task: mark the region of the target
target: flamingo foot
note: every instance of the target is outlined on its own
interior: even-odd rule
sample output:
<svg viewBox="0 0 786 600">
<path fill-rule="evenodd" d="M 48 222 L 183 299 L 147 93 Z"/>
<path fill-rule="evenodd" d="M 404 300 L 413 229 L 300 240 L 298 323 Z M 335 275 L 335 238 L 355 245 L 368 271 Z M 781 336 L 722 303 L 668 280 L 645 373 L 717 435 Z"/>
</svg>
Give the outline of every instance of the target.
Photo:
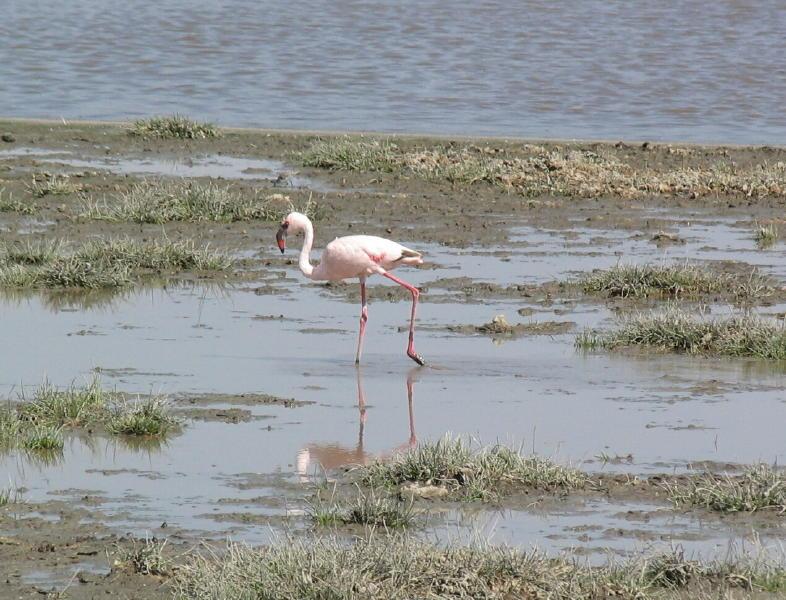
<svg viewBox="0 0 786 600">
<path fill-rule="evenodd" d="M 408 350 L 407 355 L 409 357 L 419 365 L 423 367 L 426 363 L 425 359 L 419 354 L 413 351 L 409 351 Z"/>
</svg>

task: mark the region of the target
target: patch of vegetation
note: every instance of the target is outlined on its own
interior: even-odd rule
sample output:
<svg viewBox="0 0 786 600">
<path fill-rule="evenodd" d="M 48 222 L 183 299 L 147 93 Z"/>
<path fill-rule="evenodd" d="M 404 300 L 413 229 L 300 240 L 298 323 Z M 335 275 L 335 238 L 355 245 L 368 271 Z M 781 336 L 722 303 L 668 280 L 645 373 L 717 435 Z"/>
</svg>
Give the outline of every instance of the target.
<svg viewBox="0 0 786 600">
<path fill-rule="evenodd" d="M 749 275 L 743 276 L 717 272 L 695 265 L 685 263 L 681 264 L 647 264 L 643 265 L 619 264 L 606 270 L 597 270 L 583 276 L 579 281 L 584 293 L 602 294 L 612 297 L 636 297 L 658 293 L 677 297 L 716 293 L 722 293 L 738 297 L 759 297 L 768 295 L 774 290 L 769 280 L 754 270 Z"/>
<path fill-rule="evenodd" d="M 177 221 L 190 222 L 231 222 L 255 220 L 277 221 L 294 208 L 289 198 L 281 194 L 272 194 L 263 198 L 257 195 L 248 197 L 228 187 L 211 182 L 207 183 L 184 180 L 149 182 L 134 185 L 128 190 L 122 193 L 110 204 L 107 200 L 85 204 L 80 216 L 97 220 L 160 224 Z M 306 210 L 314 216 L 315 206 L 310 203 Z"/>
<path fill-rule="evenodd" d="M 109 391 L 103 388 L 97 377 L 85 386 L 72 385 L 64 389 L 59 389 L 46 382 L 35 390 L 30 400 L 22 396 L 20 402 L 0 407 L 0 451 L 8 451 L 17 447 L 36 452 L 60 452 L 64 446 L 63 433 L 76 428 L 105 430 L 111 434 L 133 436 L 144 436 L 162 438 L 177 426 L 177 420 L 169 414 L 167 407 L 161 398 L 153 397 L 131 401 L 123 394 Z"/>
<path fill-rule="evenodd" d="M 169 415 L 167 407 L 160 398 L 151 397 L 130 405 L 126 404 L 118 405 L 112 413 L 106 423 L 107 430 L 111 433 L 116 434 L 139 436 L 163 436 L 177 425 L 177 421 Z"/>
<path fill-rule="evenodd" d="M 356 141 L 349 138 L 339 138 L 333 140 L 319 141 L 312 145 L 301 157 L 302 163 L 307 166 L 334 170 L 372 172 L 390 172 L 400 168 L 400 152 L 395 144 L 377 141 Z"/>
<path fill-rule="evenodd" d="M 82 190 L 82 186 L 71 181 L 71 179 L 68 175 L 60 174 L 45 174 L 33 178 L 28 188 L 32 195 L 39 198 L 49 195 L 55 196 L 73 194 Z"/>
<path fill-rule="evenodd" d="M 318 494 L 316 500 L 308 505 L 307 512 L 314 523 L 321 526 L 355 524 L 392 529 L 404 528 L 411 526 L 414 520 L 414 515 L 411 502 L 403 502 L 397 499 L 384 496 L 377 496 L 373 491 L 368 494 L 359 493 L 351 503 L 343 503 L 336 500 L 335 493 L 328 499 L 324 499 Z"/>
<path fill-rule="evenodd" d="M 38 206 L 31 202 L 23 202 L 14 198 L 12 194 L 6 193 L 4 188 L 0 188 L 0 212 L 15 212 L 28 215 L 35 214 L 38 210 Z"/>
<path fill-rule="evenodd" d="M 155 540 L 146 539 L 144 544 L 138 546 L 135 542 L 131 548 L 118 547 L 113 567 L 144 575 L 165 576 L 172 573 L 172 564 L 164 555 L 164 550 L 167 544 L 166 540 L 159 542 Z"/>
<path fill-rule="evenodd" d="M 447 436 L 435 442 L 424 443 L 397 456 L 391 462 L 377 462 L 358 468 L 361 482 L 370 487 L 389 487 L 411 482 L 429 485 L 443 486 L 452 491 L 459 491 L 466 499 L 487 499 L 496 497 L 504 486 L 517 486 L 548 490 L 565 490 L 583 488 L 588 482 L 587 476 L 577 470 L 556 464 L 549 460 L 535 455 L 527 456 L 517 450 L 501 445 L 473 448 L 464 439 Z"/>
<path fill-rule="evenodd" d="M 554 148 L 550 151 L 541 146 L 527 145 L 522 156 L 507 155 L 498 148 L 473 146 L 441 146 L 405 151 L 393 143 L 344 137 L 318 141 L 301 155 L 303 165 L 338 170 L 369 172 L 400 172 L 432 180 L 468 185 L 481 182 L 515 190 L 526 196 L 550 195 L 588 197 L 608 195 L 629 198 L 639 198 L 654 195 L 668 195 L 697 197 L 723 194 L 762 198 L 786 196 L 786 163 L 764 163 L 741 167 L 729 160 L 719 160 L 710 164 L 657 170 L 646 166 L 640 167 L 624 162 L 612 150 L 596 151 Z"/>
<path fill-rule="evenodd" d="M 0 489 L 0 507 L 7 506 L 14 503 L 18 502 L 21 498 L 21 494 L 19 490 L 11 487 L 7 488 Z"/>
<path fill-rule="evenodd" d="M 766 248 L 773 245 L 777 240 L 779 236 L 777 227 L 773 222 L 768 224 L 757 224 L 756 228 L 754 231 L 754 236 L 758 245 L 762 248 Z"/>
<path fill-rule="evenodd" d="M 0 286 L 19 289 L 34 288 L 66 288 L 97 289 L 117 288 L 129 285 L 147 272 L 178 272 L 186 270 L 219 271 L 228 269 L 233 261 L 225 254 L 205 248 L 197 248 L 193 241 L 163 241 L 141 242 L 126 238 L 124 239 L 92 240 L 79 247 L 71 248 L 59 241 L 5 245 L 0 253 Z"/>
<path fill-rule="evenodd" d="M 786 326 L 750 313 L 715 319 L 707 319 L 673 307 L 662 312 L 638 315 L 625 319 L 619 328 L 610 332 L 585 331 L 576 336 L 575 345 L 578 349 L 591 350 L 641 346 L 657 350 L 693 354 L 738 357 L 752 357 L 775 360 L 786 360 Z"/>
<path fill-rule="evenodd" d="M 171 116 L 157 116 L 146 119 L 135 120 L 129 133 L 136 136 L 145 137 L 188 139 L 196 140 L 203 139 L 220 137 L 220 131 L 216 126 L 210 123 L 194 121 L 184 116 L 175 114 Z"/>
<path fill-rule="evenodd" d="M 786 513 L 786 478 L 783 471 L 764 464 L 749 467 L 742 475 L 736 476 L 707 473 L 696 478 L 691 478 L 685 484 L 666 485 L 671 499 L 677 505 L 687 504 L 721 512 L 751 512 L 765 510 L 775 510 Z"/>
<path fill-rule="evenodd" d="M 231 544 L 224 551 L 195 554 L 174 575 L 175 599 L 204 600 L 220 598 L 264 598 L 268 600 L 361 600 L 424 598 L 481 598 L 487 600 L 506 600 L 512 598 L 548 598 L 554 600 L 594 600 L 604 598 L 635 600 L 672 597 L 699 599 L 719 598 L 735 587 L 750 590 L 780 592 L 784 590 L 782 567 L 733 562 L 702 565 L 687 561 L 680 554 L 594 566 L 570 556 L 549 557 L 538 551 L 525 552 L 510 548 L 480 544 L 460 546 L 454 543 L 438 546 L 402 534 L 359 539 L 349 544 L 338 538 L 288 539 L 270 546 L 253 549 L 245 545 Z M 746 573 L 737 580 L 730 574 Z"/>
</svg>

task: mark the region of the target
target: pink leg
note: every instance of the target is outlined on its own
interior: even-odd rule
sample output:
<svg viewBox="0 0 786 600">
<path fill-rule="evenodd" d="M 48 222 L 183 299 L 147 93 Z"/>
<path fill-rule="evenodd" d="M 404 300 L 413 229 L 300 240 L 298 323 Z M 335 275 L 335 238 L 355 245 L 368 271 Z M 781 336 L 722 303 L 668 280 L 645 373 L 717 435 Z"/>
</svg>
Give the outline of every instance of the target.
<svg viewBox="0 0 786 600">
<path fill-rule="evenodd" d="M 358 447 L 362 452 L 364 440 L 364 428 L 366 421 L 366 402 L 361 379 L 360 367 L 357 367 L 357 386 L 358 404 L 360 420 L 359 430 Z"/>
<path fill-rule="evenodd" d="M 365 331 L 366 323 L 368 319 L 368 312 L 366 296 L 365 278 L 360 278 L 361 302 L 362 307 L 361 310 L 359 336 L 355 362 L 355 364 L 359 364 L 361 356 L 363 339 Z"/>
<path fill-rule="evenodd" d="M 425 361 L 422 356 L 416 353 L 414 347 L 414 324 L 415 320 L 417 303 L 419 295 L 419 290 L 410 284 L 398 278 L 387 272 L 383 273 L 383 275 L 388 278 L 409 290 L 412 295 L 412 302 L 411 317 L 409 333 L 409 340 L 407 350 L 407 355 L 413 360 L 420 365 L 425 365 Z"/>
</svg>

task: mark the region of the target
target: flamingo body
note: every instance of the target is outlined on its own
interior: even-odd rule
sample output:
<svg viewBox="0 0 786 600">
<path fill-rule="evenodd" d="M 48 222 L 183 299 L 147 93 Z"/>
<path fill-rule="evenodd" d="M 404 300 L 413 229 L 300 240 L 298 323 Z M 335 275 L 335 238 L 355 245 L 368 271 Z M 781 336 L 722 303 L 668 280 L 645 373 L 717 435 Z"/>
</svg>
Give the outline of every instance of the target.
<svg viewBox="0 0 786 600">
<path fill-rule="evenodd" d="M 360 283 L 361 297 L 361 311 L 359 335 L 355 362 L 360 363 L 365 326 L 368 318 L 365 283 L 367 277 L 374 274 L 385 276 L 408 290 L 412 295 L 412 305 L 407 355 L 421 366 L 426 362 L 414 349 L 414 326 L 419 290 L 410 284 L 392 275 L 389 271 L 401 265 L 418 265 L 424 263 L 421 254 L 391 240 L 377 236 L 361 235 L 353 235 L 336 238 L 325 247 L 320 264 L 315 267 L 310 263 L 310 252 L 313 244 L 314 234 L 313 226 L 308 217 L 300 213 L 293 212 L 285 217 L 277 234 L 278 245 L 282 253 L 286 250 L 286 234 L 304 232 L 305 236 L 304 242 L 299 258 L 299 267 L 303 274 L 310 279 L 335 281 L 358 277 Z"/>
</svg>

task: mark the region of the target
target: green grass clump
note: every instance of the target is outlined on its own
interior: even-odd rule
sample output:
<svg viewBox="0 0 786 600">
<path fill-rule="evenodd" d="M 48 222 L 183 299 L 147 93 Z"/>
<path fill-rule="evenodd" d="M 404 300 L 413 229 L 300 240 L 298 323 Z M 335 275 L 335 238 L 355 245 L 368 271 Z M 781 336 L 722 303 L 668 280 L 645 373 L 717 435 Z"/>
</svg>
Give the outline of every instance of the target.
<svg viewBox="0 0 786 600">
<path fill-rule="evenodd" d="M 18 407 L 18 417 L 22 420 L 37 425 L 43 425 L 53 427 L 83 427 L 91 425 L 104 419 L 110 402 L 110 393 L 102 388 L 100 381 L 96 376 L 87 386 L 81 387 L 73 385 L 65 389 L 59 389 L 47 382 L 37 388 L 31 400 L 21 402 Z"/>
<path fill-rule="evenodd" d="M 784 568 L 775 564 L 731 560 L 703 565 L 687 560 L 679 553 L 623 562 L 612 561 L 604 565 L 592 565 L 574 556 L 550 557 L 536 550 L 529 552 L 482 543 L 467 546 L 450 543 L 438 546 L 404 534 L 356 539 L 350 544 L 337 537 L 320 537 L 288 539 L 257 549 L 231 542 L 225 550 L 195 553 L 173 574 L 174 597 L 178 600 L 207 600 L 237 598 L 276 600 L 403 600 L 413 598 L 480 598 L 487 600 L 508 600 L 514 598 L 547 598 L 551 600 L 596 600 L 610 598 L 629 600 L 680 598 L 700 600 L 733 596 L 735 588 L 776 593 L 784 591 Z"/>
<path fill-rule="evenodd" d="M 687 480 L 684 484 L 666 485 L 671 499 L 677 505 L 687 504 L 721 512 L 752 512 L 764 510 L 775 510 L 786 513 L 786 479 L 783 472 L 763 463 L 749 468 L 740 476 L 708 474 Z"/>
<path fill-rule="evenodd" d="M 132 404 L 124 403 L 118 405 L 112 412 L 106 422 L 107 430 L 111 433 L 118 435 L 149 436 L 163 436 L 177 425 L 177 421 L 169 414 L 165 403 L 159 398 L 151 397 Z"/>
<path fill-rule="evenodd" d="M 127 286 L 148 273 L 177 272 L 187 270 L 210 271 L 220 271 L 228 269 L 233 261 L 225 254 L 205 248 L 197 248 L 193 241 L 164 241 L 141 242 L 126 238 L 124 239 L 93 240 L 73 249 L 60 241 L 6 245 L 0 253 L 0 286 L 19 289 L 41 288 L 48 289 L 109 289 Z"/>
<path fill-rule="evenodd" d="M 353 171 L 388 172 L 396 170 L 399 166 L 399 153 L 397 147 L 393 144 L 377 141 L 357 141 L 346 137 L 332 140 L 319 141 L 312 145 L 301 157 L 302 163 L 306 166 L 346 171 Z"/>
<path fill-rule="evenodd" d="M 171 116 L 159 116 L 138 120 L 133 123 L 130 134 L 142 137 L 149 137 L 183 139 L 191 139 L 195 140 L 220 137 L 220 131 L 216 126 L 210 123 L 194 121 L 184 116 L 175 114 Z"/>
<path fill-rule="evenodd" d="M 459 491 L 468 499 L 481 499 L 494 498 L 503 486 L 520 486 L 548 490 L 581 489 L 588 481 L 587 476 L 577 470 L 554 463 L 547 459 L 533 455 L 527 456 L 516 450 L 500 445 L 491 446 L 474 449 L 462 439 L 447 436 L 437 441 L 422 444 L 397 456 L 391 462 L 377 462 L 359 468 L 361 483 L 373 487 L 381 486 L 388 487 L 410 482 L 446 487 L 450 490 Z"/>
<path fill-rule="evenodd" d="M 779 235 L 777 227 L 773 222 L 769 224 L 757 224 L 756 228 L 754 231 L 754 236 L 758 245 L 762 248 L 766 248 L 773 245 L 778 239 Z"/>
<path fill-rule="evenodd" d="M 658 293 L 677 297 L 716 293 L 730 294 L 736 297 L 761 297 L 769 294 L 773 289 L 768 280 L 754 271 L 746 276 L 737 276 L 725 273 L 715 272 L 699 266 L 686 263 L 682 264 L 639 265 L 620 264 L 608 269 L 595 271 L 582 277 L 579 282 L 585 293 L 601 293 L 610 297 L 635 297 Z"/>
<path fill-rule="evenodd" d="M 38 210 L 38 206 L 31 202 L 23 202 L 14 198 L 13 195 L 6 193 L 4 188 L 0 188 L 0 212 L 14 212 L 29 215 L 35 214 Z"/>
<path fill-rule="evenodd" d="M 377 496 L 373 491 L 367 495 L 360 492 L 352 502 L 344 503 L 336 500 L 335 494 L 329 499 L 323 499 L 319 494 L 314 502 L 309 503 L 307 512 L 313 522 L 318 525 L 325 526 L 344 524 L 354 524 L 391 529 L 405 528 L 411 526 L 414 520 L 414 515 L 411 502 L 403 502 L 397 499 L 384 496 Z"/>
<path fill-rule="evenodd" d="M 182 180 L 137 184 L 121 194 L 111 203 L 106 201 L 88 204 L 82 209 L 81 217 L 114 222 L 130 222 L 160 224 L 177 221 L 188 222 L 212 221 L 224 223 L 253 220 L 278 220 L 284 215 L 286 207 L 279 201 L 286 198 L 278 193 L 261 199 L 257 194 L 247 197 L 225 186 L 221 186 L 212 182 L 206 183 Z"/>
<path fill-rule="evenodd" d="M 21 447 L 28 451 L 41 452 L 61 452 L 64 446 L 64 442 L 62 434 L 62 428 L 48 425 L 36 425 L 22 429 Z"/>
<path fill-rule="evenodd" d="M 662 312 L 636 315 L 623 321 L 618 329 L 605 333 L 586 331 L 579 334 L 575 341 L 575 346 L 582 350 L 613 349 L 638 346 L 663 351 L 693 354 L 738 357 L 752 357 L 775 360 L 786 360 L 786 327 L 771 320 L 766 320 L 754 314 L 742 314 L 725 318 L 711 319 L 703 318 L 677 308 L 672 307 Z"/>
</svg>

